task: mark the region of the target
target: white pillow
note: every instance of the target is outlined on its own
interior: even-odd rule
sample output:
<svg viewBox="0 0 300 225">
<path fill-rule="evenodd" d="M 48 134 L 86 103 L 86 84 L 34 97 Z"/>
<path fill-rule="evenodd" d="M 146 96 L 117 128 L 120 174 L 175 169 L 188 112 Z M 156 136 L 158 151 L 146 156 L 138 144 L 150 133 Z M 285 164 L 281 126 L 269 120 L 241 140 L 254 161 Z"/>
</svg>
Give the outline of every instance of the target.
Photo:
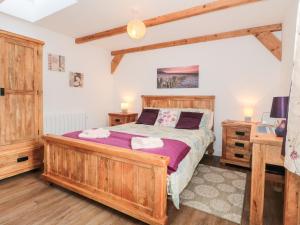
<svg viewBox="0 0 300 225">
<path fill-rule="evenodd" d="M 214 123 L 214 112 L 210 111 L 209 123 L 207 124 L 207 128 L 211 130 L 213 129 Z"/>
<path fill-rule="evenodd" d="M 179 110 L 170 109 L 166 108 L 162 109 L 160 109 L 157 119 L 155 123 L 155 125 L 160 126 L 171 127 L 175 127 L 177 123 L 179 118 L 180 112 Z"/>
</svg>

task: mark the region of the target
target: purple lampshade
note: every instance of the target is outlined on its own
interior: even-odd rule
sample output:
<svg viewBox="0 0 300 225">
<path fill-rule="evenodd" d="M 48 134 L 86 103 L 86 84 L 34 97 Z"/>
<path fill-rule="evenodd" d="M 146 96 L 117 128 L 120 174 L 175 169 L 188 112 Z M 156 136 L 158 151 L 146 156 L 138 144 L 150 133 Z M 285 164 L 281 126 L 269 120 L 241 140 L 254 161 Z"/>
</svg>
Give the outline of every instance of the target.
<svg viewBox="0 0 300 225">
<path fill-rule="evenodd" d="M 288 96 L 284 96 L 282 97 L 274 97 L 273 100 L 270 116 L 272 118 L 287 118 L 288 112 L 289 97 Z"/>
</svg>

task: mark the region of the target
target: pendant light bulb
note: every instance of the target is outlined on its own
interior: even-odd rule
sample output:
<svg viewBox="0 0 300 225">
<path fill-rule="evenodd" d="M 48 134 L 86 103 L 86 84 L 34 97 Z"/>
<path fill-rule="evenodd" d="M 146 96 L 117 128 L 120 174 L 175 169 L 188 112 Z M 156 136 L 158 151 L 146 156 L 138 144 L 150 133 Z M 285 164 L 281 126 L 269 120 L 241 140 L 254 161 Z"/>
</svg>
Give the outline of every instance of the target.
<svg viewBox="0 0 300 225">
<path fill-rule="evenodd" d="M 131 39 L 138 40 L 144 37 L 146 32 L 146 27 L 143 21 L 136 19 L 132 20 L 127 24 L 127 32 Z"/>
</svg>

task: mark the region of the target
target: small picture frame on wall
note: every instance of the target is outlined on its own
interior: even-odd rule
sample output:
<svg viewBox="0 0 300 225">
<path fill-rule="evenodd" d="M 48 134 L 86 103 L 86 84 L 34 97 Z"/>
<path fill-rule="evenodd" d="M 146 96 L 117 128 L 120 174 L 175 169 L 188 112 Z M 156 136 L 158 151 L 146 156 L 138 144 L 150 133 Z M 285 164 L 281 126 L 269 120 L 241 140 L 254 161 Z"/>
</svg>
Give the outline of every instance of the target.
<svg viewBox="0 0 300 225">
<path fill-rule="evenodd" d="M 74 87 L 76 88 L 83 87 L 84 81 L 84 74 L 82 73 L 74 72 L 70 72 L 69 83 L 70 87 Z"/>
<path fill-rule="evenodd" d="M 48 54 L 48 70 L 51 71 L 65 72 L 65 56 L 58 55 L 52 54 Z"/>
</svg>

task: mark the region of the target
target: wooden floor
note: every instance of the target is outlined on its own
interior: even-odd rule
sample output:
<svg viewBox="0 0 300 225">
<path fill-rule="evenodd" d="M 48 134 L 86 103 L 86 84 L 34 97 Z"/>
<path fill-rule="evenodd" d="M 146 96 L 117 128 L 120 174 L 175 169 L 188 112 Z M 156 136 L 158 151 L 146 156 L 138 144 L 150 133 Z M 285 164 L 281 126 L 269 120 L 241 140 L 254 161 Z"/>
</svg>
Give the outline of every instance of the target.
<svg viewBox="0 0 300 225">
<path fill-rule="evenodd" d="M 41 173 L 39 170 L 31 172 L 0 181 L 0 224 L 3 225 L 120 225 L 145 224 L 93 201 L 85 198 L 56 186 L 50 186 L 41 181 L 39 177 Z M 170 201 L 168 205 L 169 224 L 176 225 L 236 225 L 236 224 L 183 205 L 179 211 L 173 207 Z M 281 225 L 283 205 L 283 193 L 274 191 L 271 185 L 267 182 L 266 189 L 267 197 L 265 211 L 266 212 L 265 225 Z M 249 201 L 250 175 L 248 175 L 246 188 L 245 205 L 243 214 L 242 225 L 248 225 L 249 211 Z M 202 163 L 219 167 L 224 167 L 219 164 L 219 157 L 206 157 L 202 161 Z M 225 168 L 238 170 L 247 172 L 247 170 L 225 166 Z"/>
</svg>

